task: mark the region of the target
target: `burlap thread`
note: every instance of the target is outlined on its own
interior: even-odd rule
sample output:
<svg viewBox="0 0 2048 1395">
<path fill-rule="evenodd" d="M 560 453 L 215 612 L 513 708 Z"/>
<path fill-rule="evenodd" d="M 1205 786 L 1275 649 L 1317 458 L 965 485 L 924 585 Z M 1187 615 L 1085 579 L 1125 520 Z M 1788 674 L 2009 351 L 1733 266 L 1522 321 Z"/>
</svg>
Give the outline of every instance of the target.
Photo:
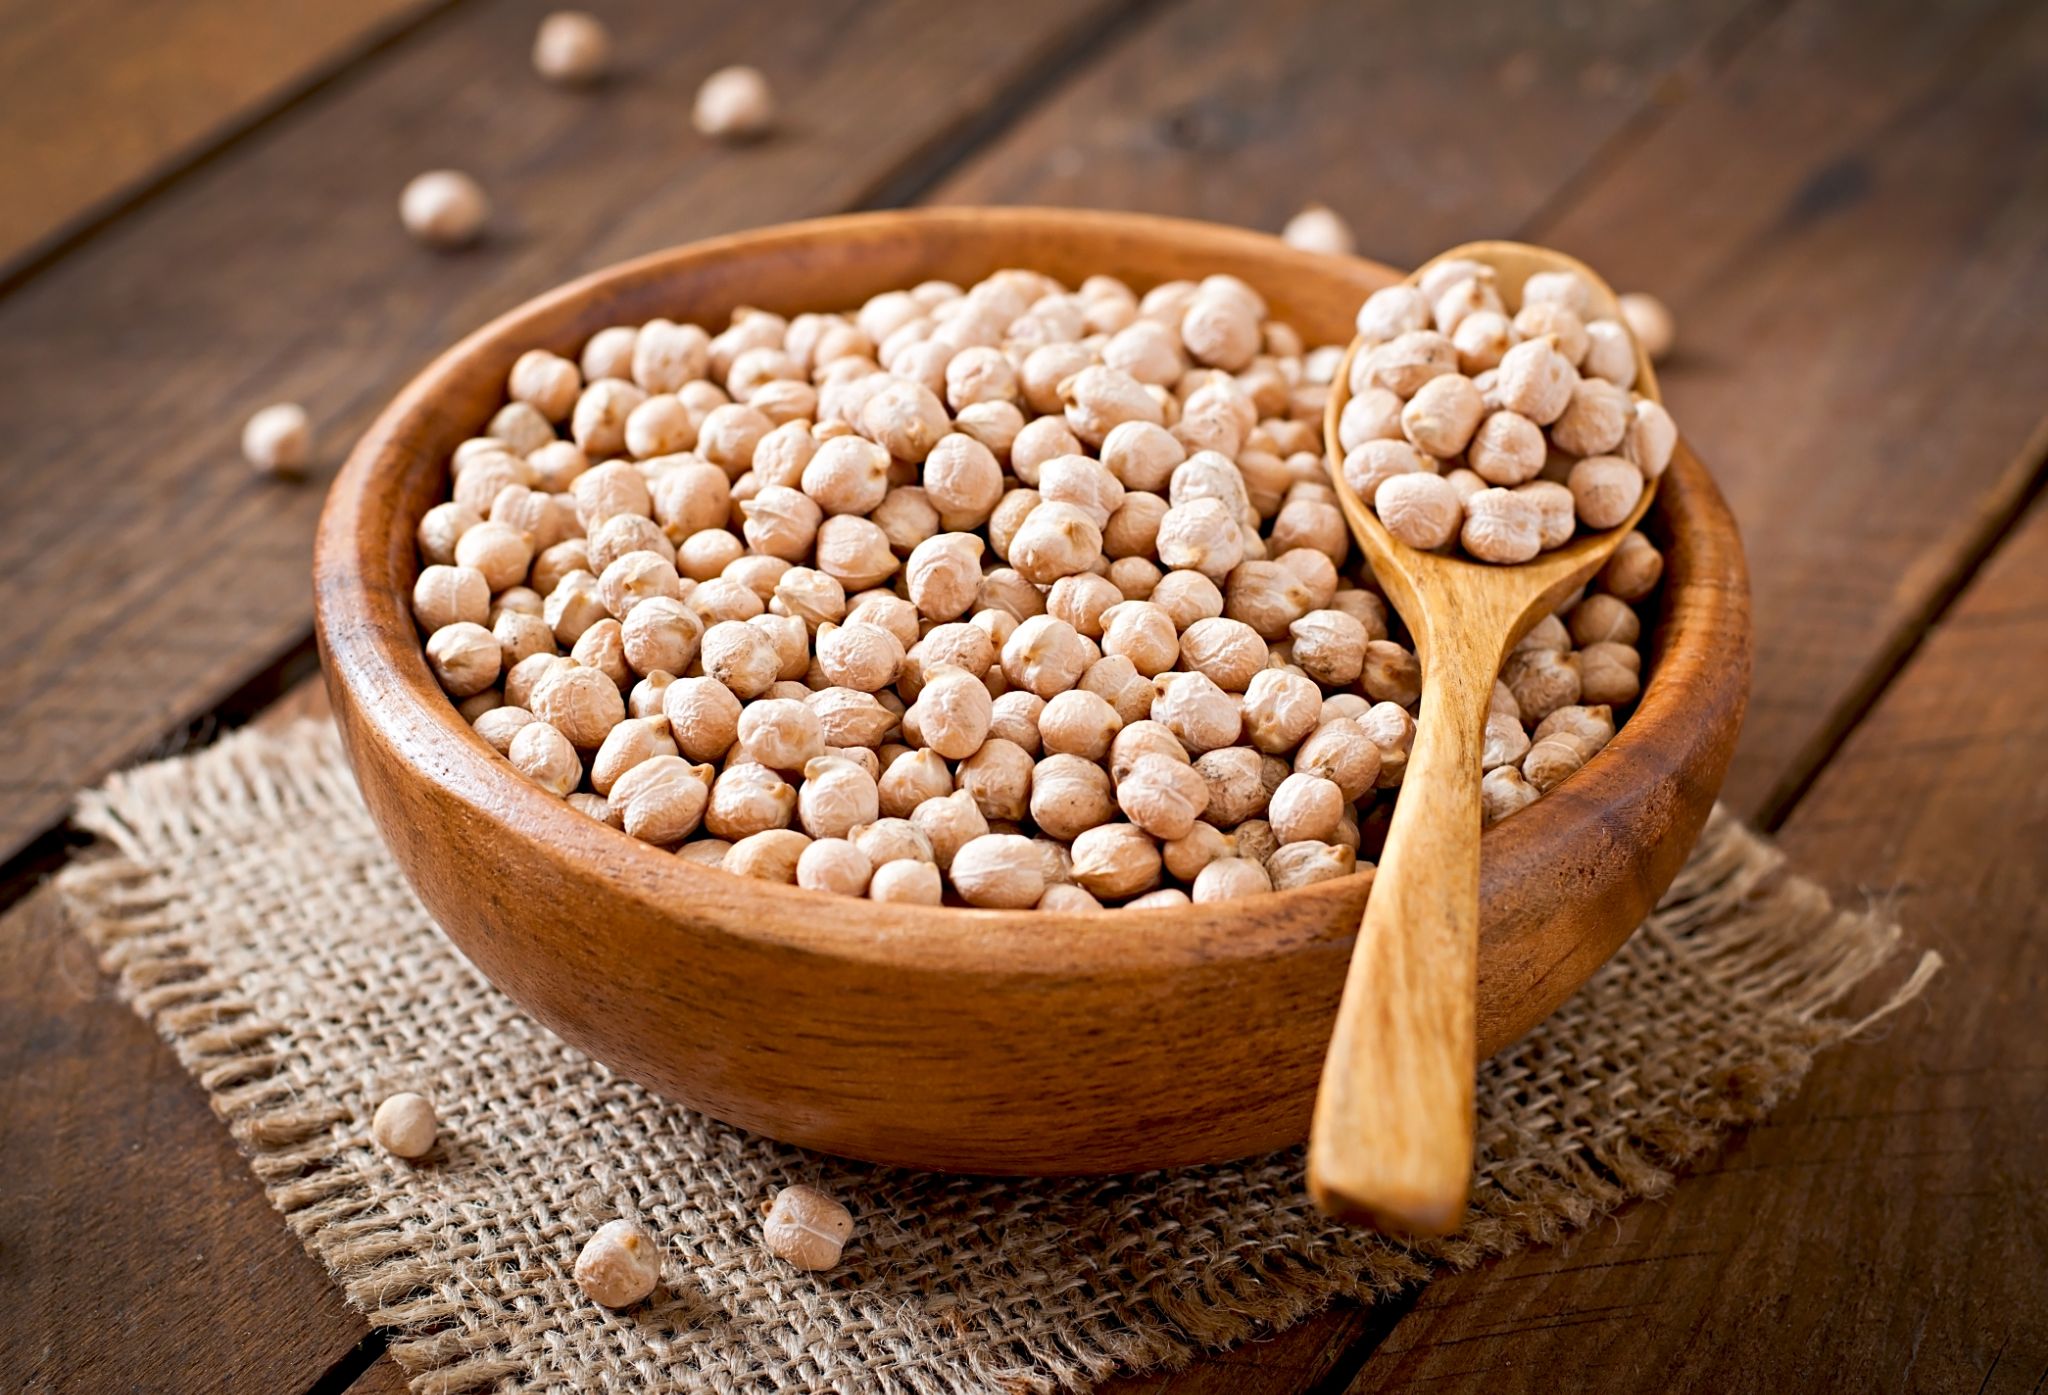
<svg viewBox="0 0 2048 1395">
<path fill-rule="evenodd" d="M 1449 1268 L 1558 1238 L 1629 1199 L 1657 1194 L 1727 1129 L 1762 1116 L 1798 1084 L 1814 1055 L 1915 996 L 1939 963 L 1928 953 L 1874 1014 L 1856 1022 L 1835 1011 L 1844 995 L 1895 956 L 1901 930 L 1879 917 L 1843 911 L 1734 819 L 1717 815 L 1662 908 L 1550 1023 L 1481 1070 L 1479 1171 L 1470 1226 L 1452 1241 L 1411 1249 L 1326 1224 L 1303 1199 L 1298 1152 L 1217 1167 L 1077 1181 L 963 1179 L 868 1167 L 807 1153 L 714 1123 L 615 1076 L 523 1017 L 437 934 L 378 841 L 327 723 L 307 722 L 275 734 L 241 732 L 200 753 L 129 771 L 82 800 L 77 820 L 108 846 L 63 874 L 60 889 L 128 1001 L 170 1041 L 230 1127 L 279 1211 L 375 1326 L 422 1395 L 488 1390 L 836 1391 L 848 1395 L 1010 1395 L 1084 1387 L 1120 1369 L 1169 1365 L 1296 1321 L 1341 1296 L 1371 1301 Z M 840 1269 L 812 1276 L 781 1265 L 759 1246 L 759 1209 L 776 1188 L 799 1180 L 823 1186 L 853 1206 L 859 1227 Z M 583 1301 L 569 1276 L 580 1242 L 598 1222 L 638 1215 L 667 1246 L 663 1286 L 646 1306 L 614 1315 Z M 422 1167 L 387 1158 L 366 1137 L 374 1103 L 397 1088 L 426 1092 L 442 1110 L 443 1142 Z"/>
</svg>

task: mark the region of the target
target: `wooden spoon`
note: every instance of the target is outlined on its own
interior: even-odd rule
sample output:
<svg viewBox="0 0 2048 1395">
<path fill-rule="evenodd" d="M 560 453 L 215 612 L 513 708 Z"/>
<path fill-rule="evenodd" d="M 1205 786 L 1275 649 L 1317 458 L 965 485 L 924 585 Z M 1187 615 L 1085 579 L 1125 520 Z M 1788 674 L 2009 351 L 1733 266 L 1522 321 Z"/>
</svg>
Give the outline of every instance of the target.
<svg viewBox="0 0 2048 1395">
<path fill-rule="evenodd" d="M 1323 1070 L 1310 1133 L 1308 1179 L 1315 1202 L 1331 1216 L 1410 1234 L 1449 1234 L 1464 1217 L 1473 1159 L 1476 971 L 1479 912 L 1482 746 L 1493 684 L 1510 646 L 1599 570 L 1653 502 L 1654 481 L 1621 526 L 1577 539 L 1521 565 L 1497 565 L 1417 550 L 1395 539 L 1343 479 L 1338 427 L 1359 345 L 1354 341 L 1333 386 L 1326 421 L 1328 467 L 1340 504 L 1381 586 L 1415 638 L 1423 688 L 1413 744 L 1353 956 Z M 1408 278 L 1411 285 L 1444 259 L 1463 258 L 1489 265 L 1505 302 L 1518 305 L 1524 281 L 1535 272 L 1569 270 L 1585 278 L 1601 314 L 1620 318 L 1614 291 L 1584 264 L 1553 250 L 1509 242 L 1477 242 L 1444 253 Z M 1647 357 L 1638 348 L 1635 391 L 1661 401 Z"/>
</svg>

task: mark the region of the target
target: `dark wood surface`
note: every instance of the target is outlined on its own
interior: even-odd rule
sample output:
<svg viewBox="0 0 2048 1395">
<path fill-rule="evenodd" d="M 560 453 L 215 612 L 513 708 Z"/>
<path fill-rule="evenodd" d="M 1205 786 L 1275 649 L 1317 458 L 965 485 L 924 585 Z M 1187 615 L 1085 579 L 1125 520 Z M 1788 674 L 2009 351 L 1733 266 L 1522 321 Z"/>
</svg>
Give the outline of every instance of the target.
<svg viewBox="0 0 2048 1395">
<path fill-rule="evenodd" d="M 0 290 L 0 576 L 9 588 L 0 671 L 0 893 L 13 903 L 0 927 L 0 1157 L 0 1373 L 26 1390 L 397 1391 L 400 1375 L 268 1209 L 197 1089 L 101 985 L 32 887 L 68 848 L 50 833 L 75 788 L 221 712 L 230 719 L 305 666 L 307 545 L 326 470 L 381 400 L 437 346 L 536 289 L 630 252 L 781 217 L 930 196 L 1147 208 L 1272 227 L 1310 197 L 1339 206 L 1371 254 L 1400 263 L 1474 235 L 1548 238 L 1674 303 L 1684 344 L 1664 387 L 1745 525 L 1757 588 L 1759 685 L 1729 793 L 1839 895 L 1882 897 L 1951 962 L 1926 1003 L 1818 1063 L 1806 1093 L 1675 1191 L 1575 1240 L 1120 1389 L 1175 1394 L 1432 1388 L 2037 1390 L 2048 1367 L 2047 1248 L 2035 1147 L 2048 1128 L 2038 1016 L 2044 819 L 2042 471 L 2048 374 L 2048 16 L 2038 4 L 1735 0 L 1722 4 L 1225 4 L 820 7 L 608 6 L 635 71 L 594 98 L 530 83 L 523 55 L 542 5 L 465 0 L 380 42 L 357 31 L 325 52 L 255 50 L 199 130 L 109 181 L 121 209 Z M 440 162 L 474 168 L 500 197 L 495 237 L 470 256 L 429 259 L 397 235 L 390 204 L 405 176 Z M 788 135 L 735 161 L 690 135 L 679 104 L 699 73 L 739 57 L 768 66 L 793 117 Z M 277 397 L 303 397 L 323 427 L 323 471 L 299 489 L 249 481 L 232 447 L 245 412 Z M 134 128 L 89 104 L 49 129 L 95 164 L 94 133 Z"/>
<path fill-rule="evenodd" d="M 394 37 L 448 0 L 351 0 L 347 3 L 252 4 L 247 0 L 182 0 L 175 4 L 140 4 L 127 0 L 68 0 L 60 4 L 0 0 L 0 130 L 8 134 L 7 158 L 0 162 L 0 279 L 143 190 L 213 150 L 368 50 Z"/>
</svg>

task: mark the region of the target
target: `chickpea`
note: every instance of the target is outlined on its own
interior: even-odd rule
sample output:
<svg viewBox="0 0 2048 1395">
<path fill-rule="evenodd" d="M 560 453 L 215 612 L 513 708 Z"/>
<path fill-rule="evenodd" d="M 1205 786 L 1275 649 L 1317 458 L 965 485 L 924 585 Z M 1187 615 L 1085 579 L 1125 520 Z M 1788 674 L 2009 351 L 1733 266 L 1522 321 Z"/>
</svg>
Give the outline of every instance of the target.
<svg viewBox="0 0 2048 1395">
<path fill-rule="evenodd" d="M 1559 351 L 1557 337 L 1552 333 L 1519 343 L 1502 358 L 1494 391 L 1501 407 L 1525 417 L 1541 427 L 1556 421 L 1570 402 L 1573 385 L 1579 380 L 1571 360 Z"/>
<path fill-rule="evenodd" d="M 868 892 L 869 898 L 878 902 L 937 906 L 943 903 L 942 879 L 940 869 L 931 863 L 908 859 L 898 859 L 884 864 L 875 870 Z"/>
<path fill-rule="evenodd" d="M 1582 702 L 1618 706 L 1635 701 L 1641 691 L 1641 654 L 1629 644 L 1609 641 L 1600 641 L 1588 645 L 1578 654 Z"/>
<path fill-rule="evenodd" d="M 895 634 L 886 628 L 850 617 L 845 625 L 820 624 L 816 639 L 816 659 L 830 684 L 872 693 L 895 682 L 904 665 L 905 651 Z"/>
<path fill-rule="evenodd" d="M 1316 607 L 1317 597 L 1292 565 L 1254 560 L 1245 562 L 1231 572 L 1225 590 L 1224 617 L 1243 622 L 1267 642 L 1283 641 L 1288 635 L 1290 625 Z M 1327 567 L 1327 559 L 1312 553 L 1305 556 L 1318 559 Z M 1333 575 L 1327 588 L 1333 598 L 1335 588 Z"/>
<path fill-rule="evenodd" d="M 1579 519 L 1591 529 L 1615 528 L 1627 519 L 1644 492 L 1645 482 L 1641 471 L 1631 462 L 1616 456 L 1595 456 L 1580 460 L 1571 467 L 1568 484 L 1575 501 Z"/>
<path fill-rule="evenodd" d="M 1378 783 L 1383 763 L 1383 749 L 1357 720 L 1341 717 L 1323 724 L 1304 741 L 1296 753 L 1294 764 L 1297 772 L 1321 777 L 1335 784 L 1347 803 L 1355 803 L 1371 792 Z"/>
<path fill-rule="evenodd" d="M 624 701 L 616 682 L 598 670 L 572 662 L 553 667 L 535 684 L 528 705 L 538 718 L 556 728 L 581 750 L 596 750 L 613 727 L 624 719 Z"/>
<path fill-rule="evenodd" d="M 1389 479 L 1408 473 L 1435 473 L 1435 462 L 1406 441 L 1374 439 L 1365 441 L 1348 452 L 1342 464 L 1342 474 L 1345 482 L 1367 506 L 1375 503 L 1378 490 Z"/>
<path fill-rule="evenodd" d="M 1551 439 L 1560 450 L 1579 456 L 1600 456 L 1618 450 L 1633 419 L 1633 400 L 1626 390 L 1600 378 L 1583 378 L 1574 384 L 1566 409 L 1550 427 Z"/>
<path fill-rule="evenodd" d="M 402 225 L 418 242 L 448 251 L 466 246 L 478 240 L 489 217 L 490 203 L 480 184 L 468 174 L 453 170 L 433 170 L 414 177 L 402 190 L 399 209 Z"/>
<path fill-rule="evenodd" d="M 1408 546 L 1427 551 L 1443 547 L 1457 537 L 1464 520 L 1463 503 L 1455 486 L 1439 475 L 1407 472 L 1381 482 L 1373 502 L 1377 514 L 1391 535 Z"/>
<path fill-rule="evenodd" d="M 851 896 L 862 896 L 868 892 L 872 870 L 868 858 L 851 842 L 843 838 L 821 837 L 809 842 L 800 853 L 795 870 L 796 884 L 804 888 Z"/>
<path fill-rule="evenodd" d="M 1036 615 L 1022 621 L 1002 648 L 1001 665 L 1009 683 L 1047 699 L 1074 686 L 1092 660 L 1091 647 L 1068 623 L 1046 615 Z"/>
<path fill-rule="evenodd" d="M 874 776 L 856 762 L 844 758 L 820 755 L 809 760 L 802 768 L 803 782 L 797 793 L 796 811 L 805 831 L 816 839 L 849 837 L 854 829 L 875 823 L 880 816 L 878 784 Z"/>
<path fill-rule="evenodd" d="M 695 831 L 705 812 L 714 773 L 711 765 L 693 765 L 674 754 L 656 754 L 631 766 L 617 777 L 608 796 L 610 808 L 618 813 L 627 834 L 661 846 L 679 842 Z"/>
<path fill-rule="evenodd" d="M 1244 547 L 1237 514 L 1223 501 L 1212 498 L 1197 498 L 1186 504 L 1171 506 L 1160 520 L 1156 537 L 1160 561 L 1170 568 L 1195 570 L 1215 581 L 1226 577 L 1243 559 Z"/>
<path fill-rule="evenodd" d="M 926 675 L 926 681 L 912 710 L 924 743 L 947 759 L 964 760 L 978 752 L 986 741 L 993 714 L 993 701 L 984 683 L 969 672 L 949 665 L 939 665 Z"/>
<path fill-rule="evenodd" d="M 1224 857 L 1208 862 L 1193 880 L 1192 900 L 1198 904 L 1235 899 L 1264 893 L 1273 889 L 1271 878 L 1262 864 L 1246 858 Z"/>
<path fill-rule="evenodd" d="M 1523 721 L 1538 722 L 1560 708 L 1578 703 L 1582 692 L 1582 680 L 1576 657 L 1545 649 L 1524 649 L 1511 653 L 1503 668 L 1502 677 L 1516 699 Z"/>
<path fill-rule="evenodd" d="M 953 778 L 949 765 L 936 751 L 926 748 L 910 752 L 891 763 L 881 775 L 879 783 L 879 814 L 894 818 L 909 818 L 918 806 L 930 800 L 943 798 L 953 792 Z"/>
<path fill-rule="evenodd" d="M 765 698 L 747 705 L 740 716 L 737 733 L 742 758 L 781 771 L 800 770 L 824 753 L 825 743 L 821 724 L 815 714 L 801 701 Z"/>
<path fill-rule="evenodd" d="M 520 727 L 509 743 L 506 754 L 511 764 L 532 782 L 559 797 L 565 797 L 575 789 L 583 777 L 582 765 L 574 747 L 561 732 L 542 720 L 534 720 Z"/>
<path fill-rule="evenodd" d="M 421 627 L 431 632 L 462 621 L 478 625 L 488 619 L 492 589 L 482 573 L 474 567 L 436 564 L 423 568 L 415 584 L 413 594 L 413 613 Z"/>
<path fill-rule="evenodd" d="M 812 841 L 806 834 L 780 827 L 766 830 L 735 839 L 725 853 L 721 865 L 726 872 L 742 877 L 784 884 L 795 884 L 802 855 Z"/>
<path fill-rule="evenodd" d="M 1142 893 L 1157 884 L 1162 868 L 1162 857 L 1152 837 L 1130 823 L 1109 823 L 1084 830 L 1072 842 L 1072 866 L 1074 882 L 1101 899 L 1121 899 Z"/>
<path fill-rule="evenodd" d="M 936 865 L 942 869 L 949 869 L 958 850 L 969 842 L 988 833 L 989 827 L 972 791 L 962 788 L 944 796 L 922 802 L 909 815 L 912 825 L 930 844 Z"/>
<path fill-rule="evenodd" d="M 980 561 L 984 548 L 983 539 L 972 533 L 948 532 L 925 539 L 911 551 L 904 572 L 910 599 L 922 615 L 937 621 L 951 620 L 969 611 L 978 597 L 982 578 Z"/>
<path fill-rule="evenodd" d="M 1200 774 L 1184 760 L 1161 754 L 1140 755 L 1116 786 L 1116 803 L 1131 823 L 1163 841 L 1187 838 L 1210 803 L 1210 787 Z"/>
<path fill-rule="evenodd" d="M 1631 388 L 1637 373 L 1637 361 L 1634 341 L 1627 328 L 1621 322 L 1611 319 L 1596 319 L 1586 323 L 1588 345 L 1583 364 L 1585 375 L 1606 380 L 1623 389 Z"/>
<path fill-rule="evenodd" d="M 1078 688 L 1057 694 L 1046 703 L 1040 715 L 1038 725 L 1042 749 L 1049 753 L 1080 757 L 1098 763 L 1107 756 L 1113 739 L 1123 725 L 1122 717 L 1108 701 L 1094 693 Z"/>
<path fill-rule="evenodd" d="M 591 762 L 589 776 L 591 785 L 598 795 L 609 795 L 618 778 L 635 766 L 660 755 L 674 756 L 678 754 L 665 717 L 657 715 L 649 718 L 629 717 L 613 727 L 603 740 Z"/>
<path fill-rule="evenodd" d="M 1151 598 L 1164 575 L 1156 563 L 1144 557 L 1125 557 L 1111 563 L 1107 576 L 1127 600 L 1142 600 Z"/>
<path fill-rule="evenodd" d="M 1197 754 L 1235 743 L 1242 726 L 1239 704 L 1203 673 L 1164 673 L 1154 680 L 1156 694 L 1150 719 L 1164 724 L 1188 751 Z"/>
<path fill-rule="evenodd" d="M 1465 518 L 1459 537 L 1465 550 L 1480 561 L 1517 564 L 1535 558 L 1541 547 L 1541 511 L 1535 503 L 1510 489 L 1496 487 L 1479 491 L 1465 500 Z"/>
<path fill-rule="evenodd" d="M 453 500 L 433 505 L 422 518 L 416 533 L 416 539 L 423 561 L 430 565 L 453 565 L 455 547 L 462 534 L 484 521 L 479 510 Z"/>
<path fill-rule="evenodd" d="M 994 699 L 989 736 L 1012 742 L 1034 757 L 1042 751 L 1038 724 L 1046 705 L 1045 700 L 1026 690 L 1013 689 Z"/>
<path fill-rule="evenodd" d="M 990 834 L 972 839 L 957 850 L 952 860 L 951 876 L 955 889 L 970 906 L 1015 910 L 1033 907 L 1045 891 L 1044 863 L 1029 839 L 1013 834 Z"/>
<path fill-rule="evenodd" d="M 1511 325 L 1521 340 L 1535 340 L 1554 335 L 1560 353 L 1575 367 L 1583 363 L 1589 346 L 1584 317 L 1566 305 L 1554 302 L 1524 303 L 1513 319 Z"/>
<path fill-rule="evenodd" d="M 1275 891 L 1282 891 L 1352 875 L 1357 868 L 1354 851 L 1345 845 L 1308 841 L 1285 844 L 1270 855 L 1264 863 Z"/>
<path fill-rule="evenodd" d="M 1268 668 L 1253 677 L 1246 691 L 1243 714 L 1246 733 L 1259 751 L 1277 755 L 1290 752 L 1321 724 L 1322 694 L 1315 681 L 1298 673 Z"/>
<path fill-rule="evenodd" d="M 897 571 L 900 565 L 886 535 L 878 525 L 867 519 L 850 515 L 840 515 L 825 519 L 816 532 L 816 565 L 850 589 L 859 590 L 878 585 Z"/>
<path fill-rule="evenodd" d="M 1602 571 L 1599 581 L 1607 592 L 1626 603 L 1642 600 L 1655 588 L 1662 574 L 1664 563 L 1662 556 L 1646 536 L 1637 530 L 1624 538 Z"/>
<path fill-rule="evenodd" d="M 519 584 L 524 580 L 533 555 L 531 540 L 528 536 L 504 523 L 484 522 L 466 530 L 456 542 L 454 557 L 456 565 L 479 573 L 490 590 L 494 592 Z"/>
<path fill-rule="evenodd" d="M 652 498 L 646 478 L 634 466 L 622 461 L 613 460 L 594 467 L 578 475 L 571 484 L 570 491 L 586 534 L 591 534 L 606 520 L 622 514 L 652 516 Z"/>
<path fill-rule="evenodd" d="M 1100 765 L 1074 754 L 1053 754 L 1038 762 L 1033 772 L 1028 811 L 1042 831 L 1056 839 L 1069 840 L 1085 829 L 1113 818 L 1116 806 L 1108 773 Z"/>
<path fill-rule="evenodd" d="M 956 432 L 972 439 L 987 449 L 998 460 L 1008 458 L 1025 423 L 1022 411 L 1012 402 L 982 402 L 959 409 L 954 421 Z"/>
<path fill-rule="evenodd" d="M 1179 638 L 1179 660 L 1188 671 L 1203 674 L 1225 692 L 1243 692 L 1254 676 L 1266 667 L 1269 655 L 1267 643 L 1252 627 L 1237 619 L 1211 616 L 1191 623 Z"/>
<path fill-rule="evenodd" d="M 1005 558 L 1029 581 L 1048 586 L 1059 578 L 1092 569 L 1102 557 L 1102 531 L 1089 512 L 1075 505 L 1049 501 L 1038 504 L 1026 515 L 1007 548 Z"/>
<path fill-rule="evenodd" d="M 535 720 L 531 712 L 522 707 L 501 705 L 479 715 L 472 720 L 472 727 L 499 755 L 507 755 L 512 741 L 518 731 Z"/>
<path fill-rule="evenodd" d="M 1417 449 L 1437 458 L 1454 457 L 1465 450 L 1486 412 L 1481 395 L 1470 379 L 1452 371 L 1425 381 L 1403 407 L 1400 420 L 1403 434 Z"/>
<path fill-rule="evenodd" d="M 830 686 L 814 691 L 807 702 L 819 720 L 828 747 L 872 747 L 897 725 L 898 715 L 880 702 L 872 694 L 847 688 Z"/>
<path fill-rule="evenodd" d="M 991 820 L 1020 821 L 1027 813 L 1030 787 L 1034 768 L 1033 759 L 1017 743 L 993 738 L 960 763 L 955 772 L 958 789 L 970 794 L 984 817 Z"/>
<path fill-rule="evenodd" d="M 830 440 L 818 446 L 801 472 L 801 490 L 816 502 L 824 514 L 868 514 L 880 504 L 888 491 L 890 454 L 880 446 L 854 435 Z"/>
<path fill-rule="evenodd" d="M 1489 827 L 1536 800 L 1540 793 L 1514 765 L 1507 765 L 1486 772 L 1481 784 L 1482 815 L 1485 825 Z"/>
</svg>

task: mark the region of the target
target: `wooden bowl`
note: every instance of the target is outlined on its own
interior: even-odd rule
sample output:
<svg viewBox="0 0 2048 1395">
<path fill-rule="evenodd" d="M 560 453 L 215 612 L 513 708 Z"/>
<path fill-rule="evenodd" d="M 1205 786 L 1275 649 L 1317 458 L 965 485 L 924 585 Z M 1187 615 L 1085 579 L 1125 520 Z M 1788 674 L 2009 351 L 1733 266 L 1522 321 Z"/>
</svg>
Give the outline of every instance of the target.
<svg viewBox="0 0 2048 1395">
<path fill-rule="evenodd" d="M 494 411 L 514 357 L 534 345 L 570 354 L 596 329 L 660 316 L 719 324 L 741 303 L 782 311 L 853 307 L 873 293 L 938 277 L 966 283 L 1002 266 L 1034 267 L 1070 282 L 1103 271 L 1137 284 L 1229 271 L 1254 284 L 1313 343 L 1347 343 L 1356 304 L 1396 274 L 1378 264 L 1301 253 L 1263 235 L 1193 222 L 1062 210 L 946 209 L 844 217 L 751 232 L 663 252 L 595 274 L 526 304 L 469 337 L 416 377 L 362 439 L 331 490 L 317 540 L 318 635 L 333 705 L 368 808 L 426 908 L 480 971 L 571 1044 L 667 1097 L 781 1140 L 888 1164 L 1010 1174 L 1120 1171 L 1230 1159 L 1302 1140 L 1368 879 L 1345 879 L 1244 901 L 1164 911 L 1047 915 L 873 904 L 741 879 L 694 865 L 595 822 L 525 781 L 462 722 L 429 673 L 409 611 L 416 520 L 444 494 L 448 455 Z M 1601 755 L 1544 799 L 1485 834 L 1479 1050 L 1491 1055 L 1541 1021 L 1615 951 L 1680 869 L 1718 791 L 1747 696 L 1749 624 L 1744 562 L 1734 524 L 1705 470 L 1681 448 L 1651 520 L 1668 550 L 1651 679 L 1637 711 Z"/>
</svg>

